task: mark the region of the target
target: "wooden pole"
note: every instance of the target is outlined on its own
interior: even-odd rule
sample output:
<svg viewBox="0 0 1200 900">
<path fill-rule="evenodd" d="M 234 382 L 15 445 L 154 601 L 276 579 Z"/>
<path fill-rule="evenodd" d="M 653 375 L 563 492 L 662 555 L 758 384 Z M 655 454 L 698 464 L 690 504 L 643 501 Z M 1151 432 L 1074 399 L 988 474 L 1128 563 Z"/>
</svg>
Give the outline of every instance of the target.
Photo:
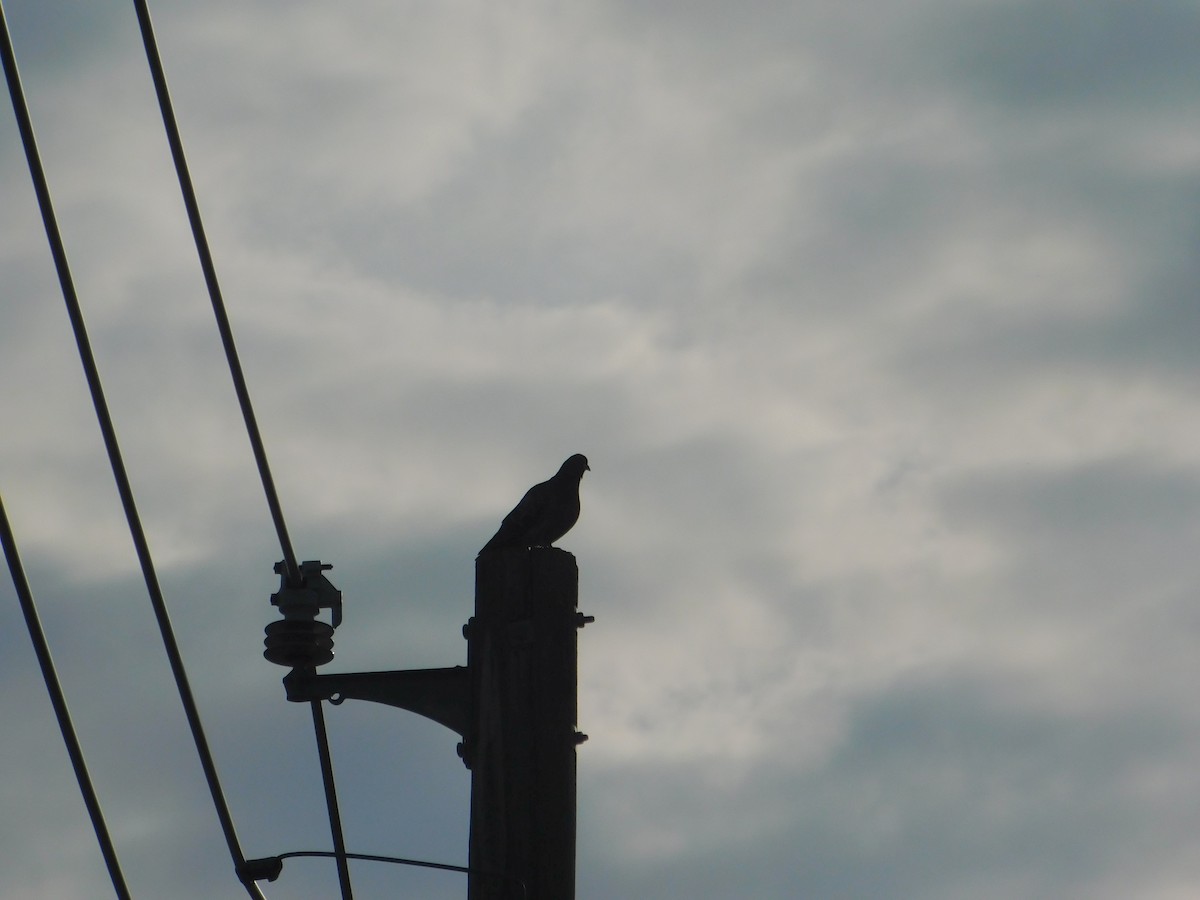
<svg viewBox="0 0 1200 900">
<path fill-rule="evenodd" d="M 464 759 L 472 772 L 468 900 L 573 900 L 575 891 L 576 746 L 581 738 L 575 730 L 577 714 L 577 630 L 584 620 L 577 614 L 578 572 L 573 555 L 556 547 L 499 551 L 482 555 L 476 561 L 476 614 L 468 625 L 468 666 L 472 680 L 471 727 L 463 746 Z"/>
</svg>

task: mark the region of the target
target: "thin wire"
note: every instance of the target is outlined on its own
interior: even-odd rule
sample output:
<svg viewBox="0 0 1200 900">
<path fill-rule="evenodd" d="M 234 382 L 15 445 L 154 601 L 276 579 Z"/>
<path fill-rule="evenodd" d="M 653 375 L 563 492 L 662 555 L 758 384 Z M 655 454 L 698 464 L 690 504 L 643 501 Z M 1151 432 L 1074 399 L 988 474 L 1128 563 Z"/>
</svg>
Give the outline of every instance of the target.
<svg viewBox="0 0 1200 900">
<path fill-rule="evenodd" d="M 519 888 L 523 898 L 528 898 L 528 890 L 524 881 L 518 878 L 501 873 L 477 869 L 465 866 L 390 856 L 349 852 L 344 855 L 351 859 L 394 864 L 479 875 L 513 881 Z M 290 858 L 333 858 L 337 854 L 327 851 L 290 851 L 273 858 L 281 861 Z"/>
<path fill-rule="evenodd" d="M 352 889 L 333 772 L 321 701 L 315 699 L 311 704 L 328 810 L 341 891 L 344 900 L 352 900 Z"/>
<path fill-rule="evenodd" d="M 465 866 L 381 855 L 347 852 L 346 857 L 358 860 L 390 863 L 470 874 L 478 871 Z M 334 858 L 336 853 L 328 851 L 291 851 L 280 854 L 275 858 L 281 860 L 292 858 Z M 490 875 L 494 873 L 481 873 Z"/>
<path fill-rule="evenodd" d="M 189 171 L 146 0 L 133 0 L 160 109 L 198 255 L 237 396 L 270 511 L 282 550 L 289 584 L 299 586 L 301 579 L 295 553 L 286 526 L 281 506 L 235 344 L 231 326 L 222 296 L 212 256 L 201 219 L 197 198 Z"/>
<path fill-rule="evenodd" d="M 82 749 L 72 723 L 66 701 L 37 611 L 35 602 L 21 561 L 13 532 L 6 514 L 2 497 L 0 497 L 0 538 L 13 582 L 63 739 L 117 897 L 121 900 L 130 900 L 130 895 L 93 785 L 88 772 Z M 0 19 L 4 15 L 0 4 Z"/>
<path fill-rule="evenodd" d="M 191 690 L 123 460 L 71 274 L 20 80 L 8 30 L 5 22 L 0 47 L 3 52 L 6 78 L 34 187 L 81 361 L 122 505 L 172 672 L 218 817 L 236 869 L 240 869 L 244 859 Z M 263 898 L 256 884 L 243 881 L 251 897 Z M 4 22 L 0 0 L 0 23 Z"/>
<path fill-rule="evenodd" d="M 140 29 L 164 125 L 193 236 L 223 346 L 266 498 L 282 550 L 288 584 L 298 586 L 303 582 L 290 538 L 243 372 L 203 224 L 151 19 L 146 0 L 134 0 Z M 329 749 L 319 702 L 315 702 L 313 712 L 334 845 L 345 850 L 331 767 L 329 763 Z M 344 854 L 337 860 L 344 900 L 351 900 L 351 891 L 347 863 Z"/>
</svg>

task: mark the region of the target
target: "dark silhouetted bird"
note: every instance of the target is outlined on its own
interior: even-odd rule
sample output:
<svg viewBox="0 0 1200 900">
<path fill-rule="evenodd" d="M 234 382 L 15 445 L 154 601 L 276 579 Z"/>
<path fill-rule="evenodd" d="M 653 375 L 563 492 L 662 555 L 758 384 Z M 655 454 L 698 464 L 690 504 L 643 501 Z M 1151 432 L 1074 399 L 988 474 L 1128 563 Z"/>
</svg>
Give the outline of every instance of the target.
<svg viewBox="0 0 1200 900">
<path fill-rule="evenodd" d="M 579 486 L 584 472 L 590 470 L 586 456 L 575 454 L 566 460 L 555 475 L 548 480 L 531 487 L 513 510 L 504 518 L 498 532 L 481 548 L 480 554 L 502 549 L 550 546 L 569 531 L 577 521 L 580 513 Z"/>
</svg>

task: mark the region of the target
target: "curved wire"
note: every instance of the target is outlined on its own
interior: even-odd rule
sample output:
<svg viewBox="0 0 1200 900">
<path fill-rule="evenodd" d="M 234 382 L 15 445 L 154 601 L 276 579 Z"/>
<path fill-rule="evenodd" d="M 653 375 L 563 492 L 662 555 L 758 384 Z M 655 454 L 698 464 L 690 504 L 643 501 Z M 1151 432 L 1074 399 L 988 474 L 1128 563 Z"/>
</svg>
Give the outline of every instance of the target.
<svg viewBox="0 0 1200 900">
<path fill-rule="evenodd" d="M 299 586 L 300 574 L 296 556 L 290 538 L 243 372 L 206 235 L 173 108 L 146 0 L 133 0 L 166 133 L 198 255 L 233 382 L 272 518 L 282 550 L 289 584 Z"/>
<path fill-rule="evenodd" d="M 49 244 L 89 390 L 122 505 L 170 666 L 223 832 L 236 868 L 240 868 L 244 858 L 191 690 L 128 477 L 96 364 L 59 229 L 6 26 L 3 41 L 4 65 L 18 125 Z M 243 882 L 251 897 L 262 899 L 262 894 L 253 882 Z"/>
<path fill-rule="evenodd" d="M 528 890 L 524 880 L 501 873 L 458 865 L 382 855 L 347 852 L 345 857 L 358 860 L 387 863 L 469 874 L 480 875 L 514 882 L 520 890 L 523 898 L 528 898 Z M 291 851 L 280 854 L 272 859 L 282 861 L 291 858 L 334 858 L 338 854 L 328 851 Z"/>
<path fill-rule="evenodd" d="M 130 895 L 93 785 L 88 772 L 81 746 L 74 728 L 49 647 L 37 613 L 36 606 L 19 554 L 14 535 L 7 517 L 2 497 L 0 497 L 0 538 L 11 576 L 65 745 L 118 900 L 130 900 Z M 7 43 L 7 32 L 2 23 L 3 11 L 0 3 L 0 29 L 4 30 Z"/>
</svg>

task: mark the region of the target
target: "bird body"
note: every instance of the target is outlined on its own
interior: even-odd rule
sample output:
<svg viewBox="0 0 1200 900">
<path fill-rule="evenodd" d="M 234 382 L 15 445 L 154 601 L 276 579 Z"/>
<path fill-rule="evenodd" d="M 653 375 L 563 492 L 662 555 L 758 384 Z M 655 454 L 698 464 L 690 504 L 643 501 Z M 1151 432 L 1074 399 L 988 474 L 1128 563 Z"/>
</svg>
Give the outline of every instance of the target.
<svg viewBox="0 0 1200 900">
<path fill-rule="evenodd" d="M 480 554 L 503 549 L 550 546 L 570 530 L 577 521 L 580 513 L 579 485 L 584 472 L 590 470 L 586 456 L 575 454 L 566 460 L 553 477 L 530 488 L 516 506 L 503 520 L 499 529 L 481 550 Z"/>
</svg>

